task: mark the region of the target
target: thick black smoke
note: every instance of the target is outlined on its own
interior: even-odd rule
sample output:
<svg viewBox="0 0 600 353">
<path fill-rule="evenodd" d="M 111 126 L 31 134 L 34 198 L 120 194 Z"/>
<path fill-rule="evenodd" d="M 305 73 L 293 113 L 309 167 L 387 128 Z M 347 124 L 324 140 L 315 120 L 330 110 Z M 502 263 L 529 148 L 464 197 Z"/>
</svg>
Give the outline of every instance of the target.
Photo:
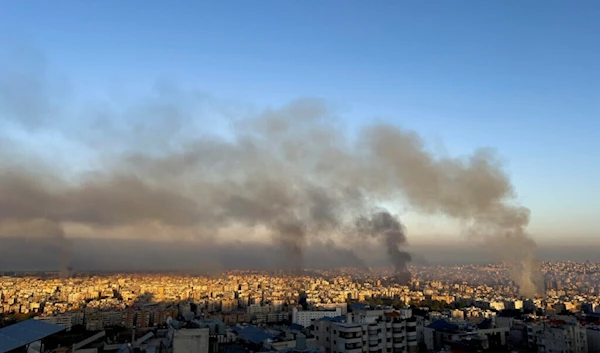
<svg viewBox="0 0 600 353">
<path fill-rule="evenodd" d="M 403 226 L 398 219 L 385 210 L 381 210 L 374 213 L 370 218 L 362 217 L 358 220 L 358 229 L 363 233 L 374 237 L 381 240 L 385 244 L 390 261 L 394 266 L 396 273 L 397 280 L 402 283 L 407 283 L 410 279 L 410 274 L 407 269 L 407 265 L 411 260 L 410 254 L 402 249 L 407 241 Z"/>
</svg>

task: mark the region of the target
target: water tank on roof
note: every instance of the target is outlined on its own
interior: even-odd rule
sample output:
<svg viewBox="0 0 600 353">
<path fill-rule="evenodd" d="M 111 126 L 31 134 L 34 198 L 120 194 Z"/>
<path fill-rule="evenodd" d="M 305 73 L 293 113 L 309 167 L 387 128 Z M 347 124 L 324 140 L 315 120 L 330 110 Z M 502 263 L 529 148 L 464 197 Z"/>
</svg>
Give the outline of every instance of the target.
<svg viewBox="0 0 600 353">
<path fill-rule="evenodd" d="M 295 350 L 298 351 L 303 351 L 307 349 L 306 346 L 306 337 L 304 334 L 300 333 L 296 335 L 296 346 Z"/>
</svg>

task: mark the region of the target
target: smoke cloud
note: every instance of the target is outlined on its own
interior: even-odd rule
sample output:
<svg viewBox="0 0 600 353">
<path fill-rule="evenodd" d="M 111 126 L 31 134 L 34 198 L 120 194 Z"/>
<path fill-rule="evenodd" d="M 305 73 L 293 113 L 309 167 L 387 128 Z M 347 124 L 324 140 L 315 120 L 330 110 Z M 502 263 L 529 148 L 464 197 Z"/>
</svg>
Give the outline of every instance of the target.
<svg viewBox="0 0 600 353">
<path fill-rule="evenodd" d="M 195 118 L 194 96 L 160 86 L 153 102 L 134 109 L 105 108 L 101 115 L 85 110 L 77 122 L 60 116 L 70 114 L 65 110 L 52 116 L 56 124 L 39 123 L 82 148 L 92 160 L 85 171 L 62 170 L 46 157 L 31 154 L 17 158 L 4 150 L 0 162 L 0 234 L 15 237 L 40 237 L 51 239 L 65 249 L 60 257 L 64 268 L 68 263 L 68 239 L 70 229 L 85 229 L 102 238 L 120 234 L 145 239 L 199 239 L 207 242 L 224 241 L 227 228 L 241 229 L 232 237 L 242 242 L 256 232 L 266 235 L 284 251 L 284 261 L 276 266 L 291 269 L 306 267 L 304 250 L 310 242 L 320 242 L 334 250 L 330 253 L 352 259 L 357 265 L 364 266 L 349 248 L 369 239 L 376 239 L 387 248 L 387 256 L 396 269 L 399 282 L 409 280 L 406 230 L 397 216 L 382 205 L 403 203 L 424 214 L 449 216 L 462 222 L 470 233 L 486 239 L 500 239 L 520 249 L 519 257 L 510 261 L 526 268 L 519 280 L 525 294 L 535 291 L 533 243 L 525 231 L 529 217 L 528 209 L 513 204 L 515 196 L 512 185 L 495 155 L 489 150 L 477 150 L 467 158 L 440 158 L 428 152 L 421 138 L 414 132 L 389 125 L 363 126 L 355 137 L 349 137 L 335 113 L 323 101 L 311 99 L 297 100 L 282 107 L 251 114 L 244 112 L 231 119 L 225 132 L 216 133 L 205 127 L 222 116 L 222 108 Z M 46 115 L 31 112 L 46 112 L 51 93 L 38 89 L 33 94 L 4 79 L 0 84 L 0 118 L 6 126 L 21 126 L 30 130 L 32 121 L 44 120 Z M 8 140 L 10 136 L 0 134 L 6 147 Z M 351 245 L 341 249 L 338 243 Z"/>
<path fill-rule="evenodd" d="M 404 228 L 400 221 L 386 210 L 382 210 L 374 213 L 370 218 L 363 217 L 358 220 L 358 228 L 361 234 L 370 235 L 381 240 L 385 245 L 390 261 L 394 266 L 397 279 L 402 283 L 407 283 L 410 279 L 410 274 L 407 269 L 407 265 L 411 260 L 411 256 L 406 252 L 402 250 L 403 245 L 407 242 L 404 232 Z"/>
<path fill-rule="evenodd" d="M 70 240 L 66 238 L 63 228 L 59 223 L 46 219 L 39 219 L 20 220 L 10 219 L 0 222 L 0 234 L 6 234 L 19 239 L 25 240 L 25 245 L 24 253 L 16 254 L 19 256 L 35 258 L 36 254 L 27 254 L 32 249 L 31 243 L 40 243 L 45 245 L 42 249 L 52 252 L 57 259 L 61 277 L 69 277 L 71 268 L 71 253 L 72 245 Z M 2 258 L 9 258 L 11 254 L 8 254 Z M 10 251 L 15 249 L 7 249 Z M 5 242 L 0 240 L 3 244 Z"/>
</svg>

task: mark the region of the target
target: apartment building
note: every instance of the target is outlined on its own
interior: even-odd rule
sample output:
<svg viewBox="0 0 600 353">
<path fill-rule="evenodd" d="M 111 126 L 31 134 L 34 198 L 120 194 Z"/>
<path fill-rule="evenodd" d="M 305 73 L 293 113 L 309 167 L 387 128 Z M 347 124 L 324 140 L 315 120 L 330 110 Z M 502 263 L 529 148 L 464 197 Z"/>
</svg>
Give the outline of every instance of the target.
<svg viewBox="0 0 600 353">
<path fill-rule="evenodd" d="M 531 346 L 537 347 L 537 351 L 541 353 L 584 353 L 588 352 L 588 335 L 585 328 L 576 322 L 566 322 L 562 320 L 550 320 L 549 322 L 545 322 L 541 325 L 528 325 L 527 330 L 528 336 L 528 340 Z"/>
<path fill-rule="evenodd" d="M 298 308 L 294 307 L 292 311 L 292 323 L 298 324 L 304 327 L 310 326 L 313 320 L 317 320 L 326 317 L 337 317 L 342 315 L 342 308 L 338 307 L 333 310 L 299 310 Z"/>
<path fill-rule="evenodd" d="M 404 309 L 399 311 L 391 310 L 361 310 L 334 318 L 323 318 L 314 322 L 314 333 L 318 346 L 326 353 L 410 353 L 417 352 L 418 347 L 416 327 L 416 321 L 410 309 Z"/>
<path fill-rule="evenodd" d="M 70 330 L 73 326 L 82 324 L 82 315 L 78 313 L 66 313 L 64 314 L 58 314 L 60 315 L 42 317 L 42 316 L 35 317 L 36 320 L 43 321 L 45 322 L 63 326 Z"/>
</svg>

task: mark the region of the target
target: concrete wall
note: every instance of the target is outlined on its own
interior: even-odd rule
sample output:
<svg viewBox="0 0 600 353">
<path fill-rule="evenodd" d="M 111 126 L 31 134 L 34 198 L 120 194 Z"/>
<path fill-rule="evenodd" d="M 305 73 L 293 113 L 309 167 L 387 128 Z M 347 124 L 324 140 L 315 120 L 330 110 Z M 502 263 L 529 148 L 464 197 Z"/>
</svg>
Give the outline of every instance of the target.
<svg viewBox="0 0 600 353">
<path fill-rule="evenodd" d="M 175 331 L 173 341 L 173 353 L 208 353 L 209 349 L 209 328 L 202 328 L 200 329 L 183 329 Z"/>
</svg>

